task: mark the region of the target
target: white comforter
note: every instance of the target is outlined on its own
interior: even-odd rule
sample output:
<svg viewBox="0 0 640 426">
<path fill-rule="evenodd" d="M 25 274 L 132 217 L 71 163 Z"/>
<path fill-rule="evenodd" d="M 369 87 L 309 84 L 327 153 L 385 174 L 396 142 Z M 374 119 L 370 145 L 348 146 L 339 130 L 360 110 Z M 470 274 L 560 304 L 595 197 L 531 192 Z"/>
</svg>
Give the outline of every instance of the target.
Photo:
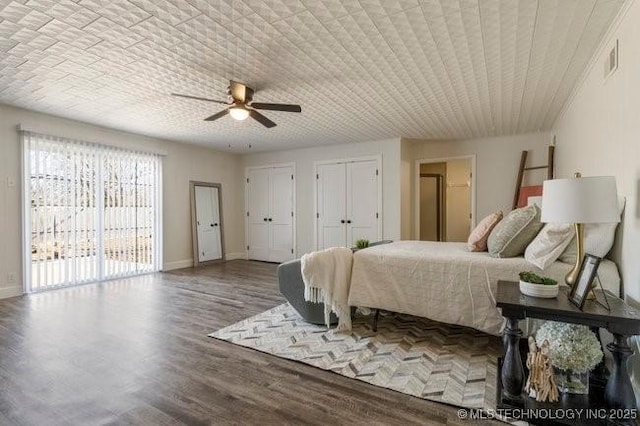
<svg viewBox="0 0 640 426">
<path fill-rule="evenodd" d="M 494 259 L 488 253 L 468 252 L 465 243 L 454 243 L 411 241 L 401 241 L 377 246 L 356 252 L 354 256 L 348 305 L 381 309 L 424 317 L 441 322 L 466 326 L 499 336 L 503 325 L 503 317 L 494 303 L 498 280 L 518 281 L 518 272 L 529 270 L 562 281 L 572 265 L 556 262 L 543 271 L 525 261 L 523 257 Z M 600 265 L 598 272 L 605 288 L 618 295 L 620 280 L 615 263 L 604 259 Z"/>
</svg>

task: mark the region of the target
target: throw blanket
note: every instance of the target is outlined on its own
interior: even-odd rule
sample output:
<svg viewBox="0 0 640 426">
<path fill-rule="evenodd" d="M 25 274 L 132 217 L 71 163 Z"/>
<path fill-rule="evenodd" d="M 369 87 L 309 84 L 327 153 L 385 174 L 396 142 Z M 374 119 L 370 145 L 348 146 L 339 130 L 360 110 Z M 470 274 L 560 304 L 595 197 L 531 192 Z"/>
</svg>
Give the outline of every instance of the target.
<svg viewBox="0 0 640 426">
<path fill-rule="evenodd" d="M 305 300 L 318 303 L 324 303 L 324 309 L 325 323 L 329 328 L 331 311 L 335 312 L 338 319 L 337 331 L 351 330 L 351 320 L 348 299 L 352 265 L 352 250 L 342 247 L 336 247 L 303 255 L 301 259 L 301 270 L 305 288 L 304 294 Z"/>
</svg>

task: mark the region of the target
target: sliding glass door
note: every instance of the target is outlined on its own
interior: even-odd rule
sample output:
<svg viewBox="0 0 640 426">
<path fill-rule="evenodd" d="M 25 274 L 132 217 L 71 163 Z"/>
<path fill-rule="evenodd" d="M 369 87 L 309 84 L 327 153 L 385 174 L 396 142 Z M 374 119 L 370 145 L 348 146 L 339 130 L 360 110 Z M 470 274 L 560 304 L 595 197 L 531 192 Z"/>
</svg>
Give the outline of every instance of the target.
<svg viewBox="0 0 640 426">
<path fill-rule="evenodd" d="M 105 279 L 113 277 L 157 270 L 154 263 L 158 257 L 155 252 L 157 245 L 155 241 L 157 220 L 156 213 L 160 211 L 158 204 L 159 158 L 148 154 L 135 154 L 122 151 L 108 151 L 101 163 L 103 195 L 104 199 L 102 226 L 103 267 Z"/>
<path fill-rule="evenodd" d="M 161 255 L 160 233 L 161 211 L 161 159 L 158 155 L 131 151 L 23 131 L 24 211 L 25 283 L 28 292 L 159 270 Z"/>
</svg>

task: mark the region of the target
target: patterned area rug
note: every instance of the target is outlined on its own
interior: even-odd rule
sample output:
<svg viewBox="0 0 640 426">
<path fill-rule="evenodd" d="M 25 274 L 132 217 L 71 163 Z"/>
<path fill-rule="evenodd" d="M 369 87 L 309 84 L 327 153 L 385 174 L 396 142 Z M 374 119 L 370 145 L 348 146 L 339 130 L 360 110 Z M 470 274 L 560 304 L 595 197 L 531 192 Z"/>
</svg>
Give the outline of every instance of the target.
<svg viewBox="0 0 640 426">
<path fill-rule="evenodd" d="M 468 408 L 494 409 L 495 405 L 497 359 L 502 351 L 501 339 L 469 328 L 439 323 L 426 319 L 401 314 L 389 313 L 380 315 L 377 332 L 373 332 L 371 317 L 357 314 L 353 317 L 353 331 L 340 333 L 329 331 L 325 327 L 305 323 L 290 305 L 285 304 L 215 332 L 209 336 L 280 357 L 301 362 L 345 376 L 421 398 Z"/>
</svg>

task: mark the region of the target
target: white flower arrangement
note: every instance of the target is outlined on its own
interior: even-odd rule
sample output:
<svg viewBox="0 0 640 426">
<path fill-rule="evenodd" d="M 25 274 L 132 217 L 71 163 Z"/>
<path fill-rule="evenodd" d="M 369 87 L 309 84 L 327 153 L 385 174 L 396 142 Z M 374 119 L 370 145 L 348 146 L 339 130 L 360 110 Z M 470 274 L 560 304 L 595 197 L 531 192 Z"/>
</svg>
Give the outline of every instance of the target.
<svg viewBox="0 0 640 426">
<path fill-rule="evenodd" d="M 543 324 L 537 332 L 535 340 L 538 346 L 541 346 L 546 339 L 549 343 L 549 355 L 551 362 L 555 367 L 566 370 L 570 370 L 579 373 L 590 371 L 602 360 L 603 354 L 600 344 L 594 333 L 587 326 L 549 321 Z"/>
</svg>

